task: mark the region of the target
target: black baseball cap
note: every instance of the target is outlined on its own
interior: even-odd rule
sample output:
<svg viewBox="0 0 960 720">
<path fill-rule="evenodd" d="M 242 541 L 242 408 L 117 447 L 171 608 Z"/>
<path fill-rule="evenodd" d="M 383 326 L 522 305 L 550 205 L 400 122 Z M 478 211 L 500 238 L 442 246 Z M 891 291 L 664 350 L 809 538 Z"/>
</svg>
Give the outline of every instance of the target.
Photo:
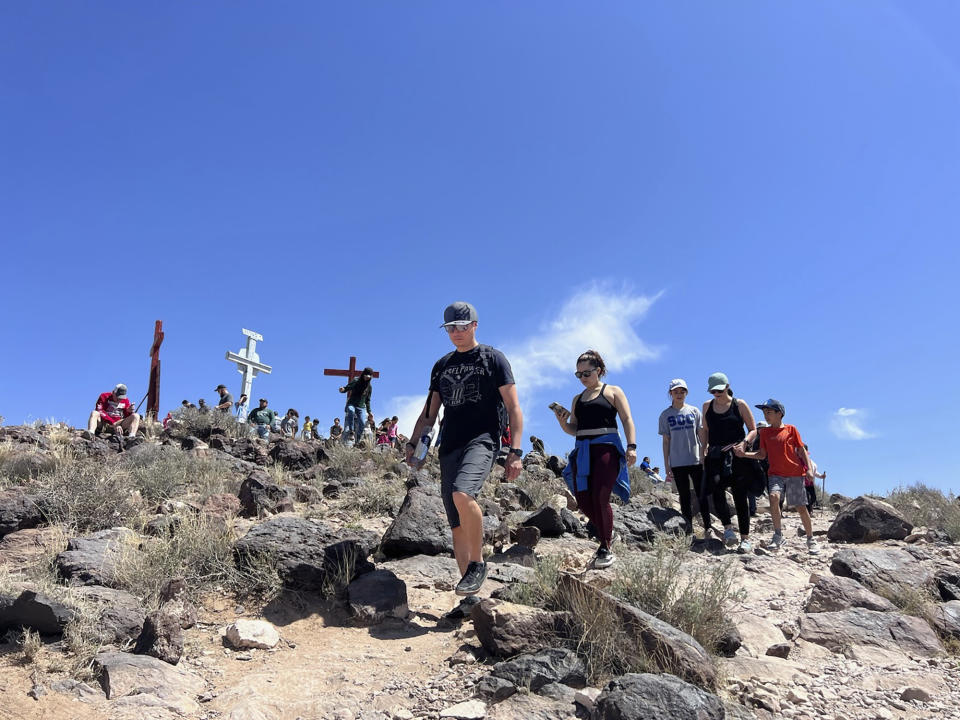
<svg viewBox="0 0 960 720">
<path fill-rule="evenodd" d="M 785 409 L 782 403 L 777 400 L 771 398 L 763 403 L 755 405 L 758 409 L 771 409 L 777 411 L 782 414 L 785 414 Z"/>
<path fill-rule="evenodd" d="M 223 384 L 219 384 L 215 389 L 215 391 L 219 390 L 220 389 L 227 389 L 227 386 Z"/>
<path fill-rule="evenodd" d="M 478 320 L 477 311 L 472 304 L 462 301 L 457 301 L 447 306 L 444 312 L 444 320 L 441 327 L 448 325 L 466 325 Z"/>
</svg>

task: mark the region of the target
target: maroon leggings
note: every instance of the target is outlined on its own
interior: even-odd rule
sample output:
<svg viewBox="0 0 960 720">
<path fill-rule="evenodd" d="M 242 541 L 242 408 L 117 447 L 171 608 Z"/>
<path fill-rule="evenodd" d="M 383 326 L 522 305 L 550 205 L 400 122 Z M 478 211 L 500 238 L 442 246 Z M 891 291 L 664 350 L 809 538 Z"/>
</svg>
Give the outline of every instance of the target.
<svg viewBox="0 0 960 720">
<path fill-rule="evenodd" d="M 576 499 L 579 507 L 594 525 L 602 547 L 609 548 L 613 531 L 613 512 L 610 502 L 610 496 L 620 471 L 620 456 L 613 445 L 602 444 L 590 446 L 590 471 L 587 490 L 576 493 Z"/>
</svg>

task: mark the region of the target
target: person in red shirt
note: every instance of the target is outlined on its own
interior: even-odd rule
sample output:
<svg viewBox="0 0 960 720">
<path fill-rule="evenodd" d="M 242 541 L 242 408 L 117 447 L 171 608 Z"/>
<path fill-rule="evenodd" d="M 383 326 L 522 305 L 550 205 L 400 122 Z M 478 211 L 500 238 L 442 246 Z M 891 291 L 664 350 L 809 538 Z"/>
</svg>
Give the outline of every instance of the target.
<svg viewBox="0 0 960 720">
<path fill-rule="evenodd" d="M 99 395 L 94 411 L 90 415 L 88 422 L 88 431 L 92 434 L 101 429 L 110 428 L 115 432 L 122 434 L 126 433 L 129 437 L 134 437 L 139 429 L 140 417 L 135 411 L 127 396 L 127 387 L 123 384 L 118 384 L 112 392 L 106 392 Z"/>
<path fill-rule="evenodd" d="M 796 427 L 783 423 L 785 408 L 778 400 L 769 399 L 764 403 L 755 406 L 763 411 L 764 418 L 770 427 L 759 428 L 759 449 L 754 452 L 745 452 L 741 446 L 733 450 L 738 457 L 769 461 L 768 488 L 774 535 L 768 547 L 779 548 L 783 541 L 781 529 L 780 494 L 785 493 L 786 505 L 796 510 L 800 516 L 806 535 L 809 554 L 819 554 L 819 547 L 812 535 L 812 527 L 810 515 L 806 505 L 807 500 L 804 485 L 806 477 L 812 480 L 814 471 L 809 455 Z"/>
</svg>

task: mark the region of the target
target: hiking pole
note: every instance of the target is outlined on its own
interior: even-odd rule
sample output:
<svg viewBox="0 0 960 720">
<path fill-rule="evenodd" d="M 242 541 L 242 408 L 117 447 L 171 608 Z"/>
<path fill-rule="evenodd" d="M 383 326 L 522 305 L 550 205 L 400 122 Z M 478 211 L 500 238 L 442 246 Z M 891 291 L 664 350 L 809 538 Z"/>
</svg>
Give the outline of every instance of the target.
<svg viewBox="0 0 960 720">
<path fill-rule="evenodd" d="M 141 400 L 137 405 L 134 410 L 135 412 L 139 412 L 140 407 L 147 398 L 149 395 L 149 391 Z"/>
</svg>

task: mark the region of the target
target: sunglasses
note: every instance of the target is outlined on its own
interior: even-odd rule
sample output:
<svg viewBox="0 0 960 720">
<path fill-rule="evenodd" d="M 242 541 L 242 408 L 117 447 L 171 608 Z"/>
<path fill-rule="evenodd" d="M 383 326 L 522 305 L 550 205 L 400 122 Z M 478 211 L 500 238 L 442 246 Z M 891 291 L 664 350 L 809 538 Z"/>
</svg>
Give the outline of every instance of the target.
<svg viewBox="0 0 960 720">
<path fill-rule="evenodd" d="M 724 394 L 726 391 L 725 389 L 723 390 L 710 390 L 709 392 L 712 394 L 716 396 Z"/>
<path fill-rule="evenodd" d="M 575 377 L 579 379 L 580 378 L 589 377 L 596 372 L 596 369 L 589 370 L 583 371 L 578 371 L 574 373 Z"/>
<path fill-rule="evenodd" d="M 458 325 L 452 324 L 444 325 L 444 328 L 448 334 L 452 334 L 459 331 L 465 331 L 469 328 L 472 323 Z"/>
</svg>

